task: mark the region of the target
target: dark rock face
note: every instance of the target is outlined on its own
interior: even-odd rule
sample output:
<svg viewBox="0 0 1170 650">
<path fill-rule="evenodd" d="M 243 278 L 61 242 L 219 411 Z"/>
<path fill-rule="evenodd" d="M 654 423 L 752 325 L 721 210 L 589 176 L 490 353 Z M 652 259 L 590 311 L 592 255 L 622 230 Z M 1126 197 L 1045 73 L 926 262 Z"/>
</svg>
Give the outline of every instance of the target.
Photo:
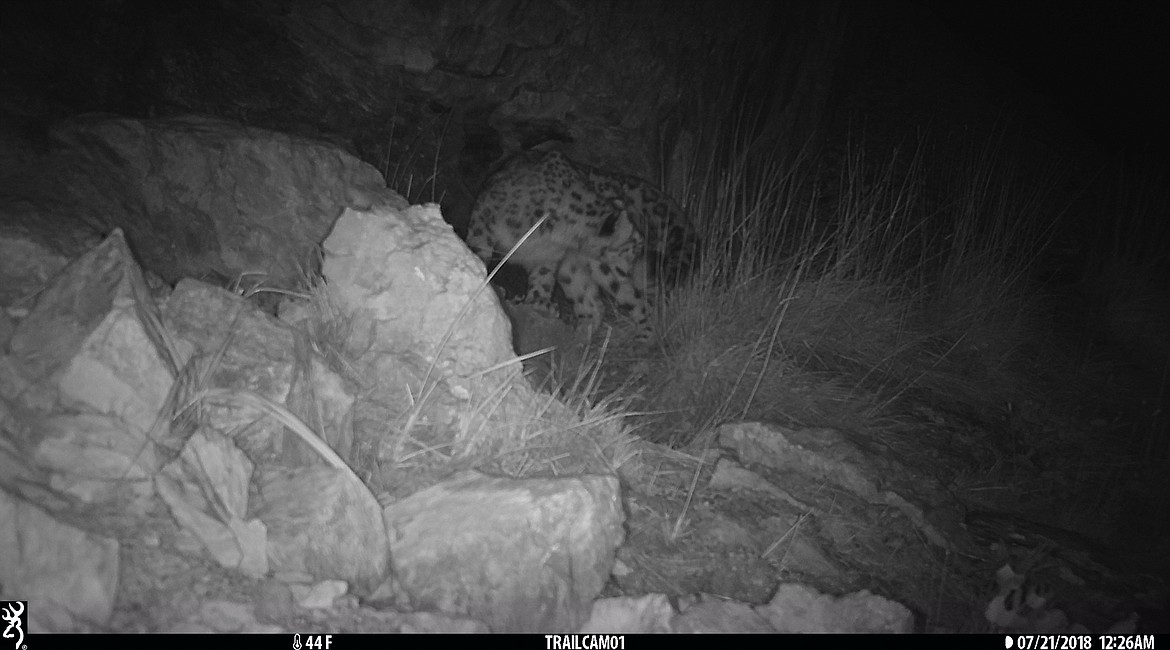
<svg viewBox="0 0 1170 650">
<path fill-rule="evenodd" d="M 730 115 L 748 92 L 765 97 L 794 132 L 814 129 L 829 93 L 841 24 L 836 3 L 818 3 L 818 8 L 705 2 L 595 3 L 589 2 L 535 3 L 512 0 L 492 4 L 291 0 L 274 3 L 188 2 L 23 3 L 2 10 L 0 52 L 8 63 L 0 73 L 9 96 L 0 111 L 25 123 L 98 110 L 139 117 L 201 113 L 303 136 L 329 139 L 380 169 L 389 184 L 413 202 L 440 201 L 449 220 L 461 227 L 478 185 L 495 163 L 516 150 L 552 140 L 575 145 L 575 157 L 621 171 L 654 178 L 664 155 L 671 156 L 681 131 L 703 116 Z M 725 69 L 749 61 L 732 84 Z"/>
<path fill-rule="evenodd" d="M 192 116 L 140 120 L 92 115 L 62 121 L 48 130 L 46 151 L 0 172 L 0 234 L 34 241 L 69 255 L 90 240 L 121 227 L 141 264 L 171 284 L 181 278 L 220 275 L 229 279 L 261 269 L 268 287 L 296 288 L 312 265 L 313 249 L 325 236 L 342 207 L 351 203 L 354 190 L 384 192 L 382 177 L 373 168 L 325 143 L 216 119 Z"/>
</svg>

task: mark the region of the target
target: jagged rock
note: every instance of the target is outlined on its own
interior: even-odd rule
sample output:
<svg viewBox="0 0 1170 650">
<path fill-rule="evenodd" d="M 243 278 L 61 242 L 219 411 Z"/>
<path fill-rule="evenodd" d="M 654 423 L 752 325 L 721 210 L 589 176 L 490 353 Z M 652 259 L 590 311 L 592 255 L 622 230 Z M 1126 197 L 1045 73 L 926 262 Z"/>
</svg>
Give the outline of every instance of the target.
<svg viewBox="0 0 1170 650">
<path fill-rule="evenodd" d="M 168 465 L 156 478 L 156 489 L 184 530 L 199 539 L 203 546 L 221 565 L 239 570 L 251 576 L 264 576 L 268 570 L 265 526 L 260 521 L 247 519 L 248 492 L 253 466 L 244 454 L 226 437 L 214 432 L 196 431 L 188 440 L 178 460 Z"/>
<path fill-rule="evenodd" d="M 279 626 L 259 623 L 255 619 L 252 606 L 242 603 L 224 600 L 212 600 L 205 603 L 188 619 L 169 628 L 166 632 L 172 634 L 203 634 L 226 633 L 271 634 L 286 632 Z"/>
<path fill-rule="evenodd" d="M 260 501 L 253 512 L 268 528 L 268 556 L 273 570 L 305 572 L 317 579 L 334 578 L 344 580 L 365 591 L 382 580 L 388 567 L 390 553 L 381 508 L 372 494 L 348 472 L 322 467 L 291 470 L 270 469 L 260 479 Z"/>
<path fill-rule="evenodd" d="M 340 378 L 308 344 L 298 345 L 298 337 L 305 336 L 231 292 L 191 279 L 183 279 L 163 306 L 163 322 L 179 341 L 187 341 L 204 354 L 214 354 L 224 345 L 222 357 L 208 381 L 216 388 L 246 390 L 286 407 L 312 425 L 322 439 L 343 459 L 349 459 L 354 436 L 350 414 L 354 399 Z M 240 433 L 234 438 L 254 459 L 277 458 L 289 465 L 309 464 L 316 460 L 294 436 L 285 436 L 281 424 L 261 415 L 258 409 L 237 402 L 223 403 L 206 403 L 206 420 L 223 433 Z"/>
<path fill-rule="evenodd" d="M 159 467 L 155 444 L 146 438 L 165 404 L 175 371 L 174 361 L 163 339 L 156 308 L 120 231 L 115 231 L 100 245 L 67 266 L 39 296 L 36 305 L 16 327 L 0 369 L 0 392 L 22 406 L 20 417 L 12 424 L 25 430 L 24 444 L 39 466 L 51 471 L 53 486 L 91 503 L 108 500 L 127 489 L 135 500 L 150 494 L 149 478 Z"/>
<path fill-rule="evenodd" d="M 868 502 L 893 507 L 903 513 L 929 541 L 943 548 L 951 549 L 951 542 L 926 516 L 922 507 L 893 490 L 894 486 L 914 496 L 944 493 L 942 489 L 931 490 L 932 480 L 916 475 L 916 481 L 927 485 L 919 486 L 909 480 L 909 471 L 894 460 L 866 451 L 842 432 L 830 428 L 794 429 L 763 423 L 745 422 L 722 425 L 717 432 L 720 445 L 732 451 L 744 462 L 757 463 L 777 470 L 795 472 L 836 484 Z M 938 512 L 944 509 L 935 504 Z"/>
<path fill-rule="evenodd" d="M 865 590 L 837 597 L 820 593 L 809 587 L 798 584 L 782 584 L 768 605 L 756 607 L 756 611 L 778 631 L 784 633 L 909 633 L 913 631 L 914 618 L 909 609 L 899 603 L 871 593 Z"/>
<path fill-rule="evenodd" d="M 298 605 L 307 609 L 323 609 L 331 607 L 336 599 L 346 594 L 349 586 L 344 581 L 336 580 L 324 580 L 310 585 L 291 585 L 291 592 Z"/>
<path fill-rule="evenodd" d="M 255 599 L 256 615 L 257 620 L 264 623 L 274 623 L 292 616 L 296 610 L 296 604 L 293 597 L 292 586 L 288 581 L 282 579 L 282 575 L 277 575 L 264 580 L 261 584 Z"/>
<path fill-rule="evenodd" d="M 404 634 L 485 634 L 491 631 L 485 624 L 474 619 L 462 618 L 427 612 L 416 612 L 403 614 L 394 614 L 388 618 L 395 626 L 395 631 Z"/>
<path fill-rule="evenodd" d="M 775 499 L 783 501 L 795 507 L 803 509 L 808 506 L 801 503 L 785 491 L 779 488 L 756 473 L 749 470 L 733 460 L 721 457 L 717 460 L 715 469 L 708 483 L 712 489 L 729 491 L 750 490 L 762 492 Z"/>
<path fill-rule="evenodd" d="M 31 601 L 32 605 L 27 613 L 30 633 L 92 631 L 91 625 L 100 626 L 109 619 L 113 609 L 119 574 L 119 545 L 116 540 L 86 532 L 57 520 L 40 508 L 12 495 L 6 490 L 0 490 L 0 589 L 5 597 Z"/>
<path fill-rule="evenodd" d="M 838 597 L 822 594 L 811 588 L 797 584 L 780 585 L 771 602 L 762 606 L 700 594 L 681 600 L 677 612 L 663 594 L 650 594 L 635 598 L 612 598 L 595 601 L 591 618 L 581 628 L 580 633 L 714 633 L 718 634 L 771 633 L 907 633 L 913 631 L 913 617 L 910 611 L 900 604 L 864 591 Z"/>
<path fill-rule="evenodd" d="M 354 399 L 341 380 L 307 344 L 298 345 L 298 337 L 305 336 L 257 308 L 239 296 L 218 287 L 190 279 L 179 282 L 163 307 L 163 322 L 180 343 L 184 341 L 205 354 L 214 354 L 225 345 L 221 359 L 209 379 L 209 385 L 220 388 L 249 391 L 278 404 L 284 405 L 307 421 L 329 446 L 344 459 L 349 459 L 353 438 L 350 414 Z M 210 425 L 222 432 L 232 432 L 237 442 L 253 459 L 278 458 L 288 465 L 309 464 L 315 460 L 294 436 L 285 436 L 283 426 L 271 419 L 262 417 L 258 409 L 235 402 L 224 403 L 204 404 L 204 412 Z"/>
<path fill-rule="evenodd" d="M 671 631 L 675 633 L 701 634 L 705 633 L 738 634 L 765 634 L 776 633 L 776 629 L 750 605 L 742 602 L 707 599 L 684 609 L 674 620 Z"/>
<path fill-rule="evenodd" d="M 20 440 L 43 438 L 32 457 L 59 474 L 82 469 L 141 487 L 139 498 L 159 493 L 182 528 L 175 545 L 196 552 L 207 551 L 223 565 L 261 576 L 268 568 L 348 581 L 361 593 L 384 580 L 391 557 L 379 505 L 351 472 L 320 468 L 264 468 L 257 502 L 247 503 L 252 463 L 285 459 L 281 427 L 254 409 L 247 413 L 204 400 L 190 430 L 171 425 L 180 405 L 168 392 L 194 352 L 217 360 L 198 388 L 246 390 L 274 403 L 287 403 L 290 395 L 310 398 L 330 443 L 345 453 L 352 396 L 298 334 L 229 291 L 187 279 L 166 295 L 162 314 L 119 230 L 112 236 L 61 272 L 26 317 L 14 319 L 6 357 L 0 363 L 2 395 L 25 400 L 16 411 L 6 411 L 6 422 L 17 423 L 29 413 L 42 414 L 24 426 Z M 326 246 L 325 267 L 331 296 L 343 310 L 353 311 L 372 363 L 366 368 L 395 390 L 430 378 L 443 391 L 436 404 L 466 431 L 473 422 L 529 414 L 535 396 L 517 372 L 505 373 L 505 387 L 494 372 L 516 366 L 509 325 L 493 291 L 485 287 L 483 264 L 455 237 L 435 206 L 409 208 L 383 190 L 357 188 L 346 195 L 369 211 L 346 211 Z M 447 506 L 409 513 L 395 527 L 406 556 L 394 595 L 420 607 L 446 603 L 459 582 L 431 584 L 422 574 L 448 575 L 429 565 L 417 542 L 443 520 L 469 523 L 468 507 L 484 520 L 465 535 L 444 537 L 448 553 L 470 555 L 461 565 L 449 556 L 440 563 L 446 569 L 484 560 L 483 548 L 508 549 L 504 561 L 518 563 L 504 583 L 491 583 L 456 614 L 482 619 L 493 630 L 571 629 L 581 623 L 608 576 L 614 550 L 623 537 L 616 479 L 597 477 L 516 482 L 475 476 L 461 487 L 443 486 L 428 495 L 446 494 Z M 73 179 L 85 192 L 108 192 L 108 204 L 132 212 L 142 195 L 95 177 Z M 98 121 L 94 141 L 108 143 L 115 155 L 132 157 L 126 147 L 102 139 L 142 136 L 142 124 L 127 119 L 114 125 Z M 250 614 L 225 610 L 225 621 L 187 620 L 182 629 L 231 630 L 254 629 Z M 53 485 L 89 501 L 106 498 L 99 486 L 63 483 L 55 476 Z M 462 618 L 445 623 L 421 619 L 402 625 L 482 630 Z M 145 431 L 160 427 L 177 433 L 163 449 L 147 441 Z M 499 396 L 493 408 L 481 413 L 475 394 Z M 68 618 L 55 613 L 48 629 L 72 629 Z M 190 178 L 176 185 L 207 188 L 208 179 Z M 180 140 L 203 128 L 184 122 Z M 513 502 L 513 507 L 493 510 L 483 503 Z M 564 409 L 543 399 L 541 413 Z M 167 472 L 158 474 L 160 463 L 175 458 Z M 529 529 L 532 516 L 549 523 Z M 208 224 L 180 210 L 202 229 Z M 140 193 L 160 192 L 159 186 L 142 187 Z M 85 412 L 56 413 L 62 406 Z M 19 457 L 18 444 L 4 456 Z M 138 160 L 116 162 L 135 169 Z M 77 146 L 90 142 L 75 133 Z M 203 134 L 215 141 L 216 127 Z"/>
<path fill-rule="evenodd" d="M 8 178 L 19 193 L 0 192 L 0 223 L 5 231 L 72 256 L 91 244 L 95 234 L 121 227 L 132 243 L 142 264 L 172 283 L 185 276 L 198 277 L 212 270 L 230 277 L 242 272 L 265 271 L 265 283 L 292 289 L 303 276 L 313 249 L 356 187 L 378 192 L 385 186 L 378 171 L 329 144 L 208 117 L 184 116 L 149 121 L 95 114 L 76 117 L 54 125 L 48 132 L 48 152 Z"/>
<path fill-rule="evenodd" d="M 359 371 L 376 385 L 381 399 L 404 422 L 428 422 L 433 436 L 424 444 L 447 445 L 455 439 L 454 454 L 463 457 L 500 440 L 478 434 L 488 419 L 507 417 L 514 406 L 521 411 L 536 398 L 521 373 L 511 345 L 511 328 L 494 292 L 486 286 L 484 264 L 457 238 L 434 205 L 412 207 L 403 211 L 384 204 L 364 213 L 347 208 L 324 243 L 323 273 L 329 286 L 329 297 L 342 313 L 351 314 L 349 347 L 362 351 Z M 382 457 L 398 458 L 394 440 L 380 439 Z M 480 409 L 481 400 L 500 395 L 501 404 L 495 409 Z"/>
<path fill-rule="evenodd" d="M 429 361 L 438 356 L 437 369 L 463 377 L 513 358 L 510 326 L 493 291 L 486 287 L 484 266 L 455 235 L 434 204 L 399 210 L 386 206 L 370 212 L 344 211 L 323 245 L 325 253 L 323 273 L 340 310 L 354 315 L 355 338 L 368 342 L 370 355 L 416 353 Z"/>
<path fill-rule="evenodd" d="M 160 339 L 157 309 L 121 232 L 116 229 L 103 243 L 70 264 L 41 292 L 33 309 L 18 325 L 7 348 L 29 382 L 48 382 L 56 388 L 62 405 L 72 409 L 82 408 L 119 417 L 129 425 L 143 431 L 149 430 L 164 402 L 171 383 L 174 365 Z"/>
<path fill-rule="evenodd" d="M 483 620 L 493 632 L 544 632 L 577 629 L 590 614 L 592 602 L 607 581 L 615 550 L 624 537 L 618 483 L 614 477 L 588 476 L 573 478 L 511 480 L 467 472 L 387 506 L 384 514 L 393 552 L 394 581 L 381 587 L 374 597 L 391 598 L 408 609 L 429 609 Z"/>
<path fill-rule="evenodd" d="M 35 239 L 8 223 L 0 227 L 0 305 L 7 306 L 19 304 L 44 286 L 51 278 L 71 261 L 72 257 L 60 253 L 44 242 Z M 11 212 L 27 207 L 0 203 L 0 224 L 6 217 L 11 219 Z M 96 235 L 83 242 L 92 246 L 77 245 L 77 255 L 99 243 L 100 239 Z"/>
<path fill-rule="evenodd" d="M 633 634 L 668 633 L 672 631 L 675 617 L 677 613 L 665 594 L 647 594 L 637 597 L 600 598 L 594 601 L 590 617 L 582 626 L 578 632 L 582 634 Z"/>
</svg>

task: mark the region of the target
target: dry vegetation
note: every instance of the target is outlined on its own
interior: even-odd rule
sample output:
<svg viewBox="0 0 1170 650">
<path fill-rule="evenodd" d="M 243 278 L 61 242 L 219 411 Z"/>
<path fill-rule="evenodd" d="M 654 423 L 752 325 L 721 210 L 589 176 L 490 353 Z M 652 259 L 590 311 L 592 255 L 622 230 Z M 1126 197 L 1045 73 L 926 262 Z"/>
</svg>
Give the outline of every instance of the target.
<svg viewBox="0 0 1170 650">
<path fill-rule="evenodd" d="M 756 146 L 732 125 L 703 143 L 681 187 L 671 188 L 702 221 L 705 247 L 702 265 L 689 280 L 671 288 L 659 299 L 659 347 L 648 353 L 617 343 L 606 368 L 621 378 L 621 368 L 642 367 L 644 379 L 635 399 L 645 436 L 683 450 L 702 450 L 715 426 L 735 420 L 769 420 L 796 427 L 832 426 L 860 432 L 898 451 L 909 465 L 931 466 L 970 501 L 1006 511 L 1028 510 L 1047 522 L 1090 533 L 1142 510 L 1158 530 L 1167 527 L 1167 490 L 1147 490 L 1170 466 L 1163 411 L 1167 390 L 1165 336 L 1155 330 L 1165 319 L 1164 288 L 1149 287 L 1151 271 L 1164 261 L 1165 194 L 1154 196 L 1155 183 L 1134 184 L 1100 213 L 1117 215 L 1122 230 L 1100 234 L 1107 246 L 1090 256 L 1084 284 L 1049 282 L 1066 210 L 1075 197 L 1061 195 L 1061 170 L 1054 165 L 1024 165 L 1004 136 L 938 164 L 922 141 L 907 154 L 873 162 L 860 145 L 849 149 L 836 177 L 825 177 L 817 160 Z M 1093 339 L 1094 319 L 1131 319 L 1120 329 L 1145 332 L 1135 357 L 1154 360 L 1145 373 Z M 1075 291 L 1095 283 L 1103 304 L 1094 304 Z"/>
<path fill-rule="evenodd" d="M 1170 204 L 1166 179 L 1121 174 L 1133 166 L 1105 163 L 1089 187 L 1059 162 L 1032 158 L 1008 129 L 957 147 L 922 136 L 897 151 L 875 154 L 862 142 L 852 142 L 833 160 L 832 152 L 791 149 L 801 138 L 778 116 L 742 108 L 770 103 L 740 101 L 746 92 L 732 81 L 701 94 L 707 101 L 694 110 L 690 159 L 665 162 L 667 192 L 682 203 L 702 231 L 702 262 L 689 277 L 661 288 L 655 315 L 659 340 L 651 349 L 636 344 L 622 324 L 601 333 L 588 350 L 561 351 L 549 361 L 548 386 L 593 422 L 627 421 L 640 436 L 668 445 L 679 472 L 695 478 L 716 426 L 727 422 L 761 420 L 797 427 L 836 426 L 891 451 L 907 466 L 925 470 L 968 506 L 1016 514 L 1106 541 L 1147 561 L 1161 561 L 1170 517 L 1170 446 L 1165 409 L 1170 388 L 1170 288 L 1166 287 Z M 665 500 L 661 520 L 675 524 L 662 536 L 674 542 L 685 524 L 693 480 L 690 492 Z M 1137 521 L 1149 536 L 1125 535 Z M 540 412 L 529 421 L 549 423 Z"/>
<path fill-rule="evenodd" d="M 658 301 L 658 346 L 649 351 L 618 338 L 609 348 L 600 395 L 624 381 L 639 434 L 698 460 L 713 443 L 714 428 L 726 422 L 764 420 L 797 428 L 831 426 L 859 435 L 906 466 L 935 477 L 968 508 L 1006 513 L 1076 532 L 1112 546 L 1142 571 L 1160 572 L 1170 520 L 1170 489 L 1162 478 L 1170 467 L 1166 417 L 1168 374 L 1166 286 L 1150 286 L 1167 253 L 1158 214 L 1166 215 L 1166 195 L 1150 197 L 1154 182 L 1137 185 L 1100 213 L 1121 215 L 1124 232 L 1102 233 L 1098 241 L 1140 246 L 1108 246 L 1070 264 L 1059 255 L 1071 197 L 1063 194 L 1062 170 L 1054 165 L 1028 166 L 1014 156 L 1006 136 L 943 166 L 927 158 L 925 142 L 903 157 L 869 161 L 861 146 L 849 150 L 837 177 L 824 178 L 817 160 L 749 146 L 713 147 L 695 161 L 684 186 L 672 189 L 703 222 L 705 251 L 695 275 L 665 291 Z M 942 568 L 923 593 L 947 584 L 970 604 L 986 597 Z M 685 524 L 688 514 L 680 492 L 660 519 Z M 1129 350 L 1108 336 L 1119 332 L 1130 333 Z M 954 612 L 927 616 L 941 624 Z"/>
</svg>

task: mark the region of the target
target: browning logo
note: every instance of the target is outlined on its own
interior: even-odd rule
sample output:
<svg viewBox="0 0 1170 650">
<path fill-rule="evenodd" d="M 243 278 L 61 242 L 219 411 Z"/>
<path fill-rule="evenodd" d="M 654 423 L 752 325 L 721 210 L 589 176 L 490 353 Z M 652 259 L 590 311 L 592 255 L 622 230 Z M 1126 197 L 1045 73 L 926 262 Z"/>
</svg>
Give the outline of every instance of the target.
<svg viewBox="0 0 1170 650">
<path fill-rule="evenodd" d="M 0 601 L 0 622 L 6 624 L 3 633 L 2 638 L 6 640 L 12 640 L 12 650 L 24 650 L 24 632 L 26 621 L 26 615 L 27 601 Z M 4 643 L 4 648 L 9 647 Z"/>
</svg>

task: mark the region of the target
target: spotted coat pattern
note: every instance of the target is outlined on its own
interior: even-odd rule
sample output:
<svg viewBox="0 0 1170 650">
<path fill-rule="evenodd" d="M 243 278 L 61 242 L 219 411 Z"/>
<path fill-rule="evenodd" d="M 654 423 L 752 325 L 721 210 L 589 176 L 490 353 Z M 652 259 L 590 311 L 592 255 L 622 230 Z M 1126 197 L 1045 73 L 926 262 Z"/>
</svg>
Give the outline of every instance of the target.
<svg viewBox="0 0 1170 650">
<path fill-rule="evenodd" d="M 691 256 L 679 252 L 697 250 L 693 231 L 675 202 L 644 180 L 603 171 L 571 160 L 558 152 L 528 152 L 517 155 L 488 180 L 473 206 L 468 228 L 467 244 L 490 266 L 496 263 L 546 214 L 548 218 L 507 261 L 522 266 L 528 274 L 528 291 L 523 301 L 552 316 L 558 312 L 553 300 L 554 288 L 559 285 L 578 322 L 594 328 L 601 322 L 606 298 L 635 321 L 641 338 L 651 337 L 647 299 L 648 282 L 665 267 L 675 276 L 691 265 Z"/>
</svg>

